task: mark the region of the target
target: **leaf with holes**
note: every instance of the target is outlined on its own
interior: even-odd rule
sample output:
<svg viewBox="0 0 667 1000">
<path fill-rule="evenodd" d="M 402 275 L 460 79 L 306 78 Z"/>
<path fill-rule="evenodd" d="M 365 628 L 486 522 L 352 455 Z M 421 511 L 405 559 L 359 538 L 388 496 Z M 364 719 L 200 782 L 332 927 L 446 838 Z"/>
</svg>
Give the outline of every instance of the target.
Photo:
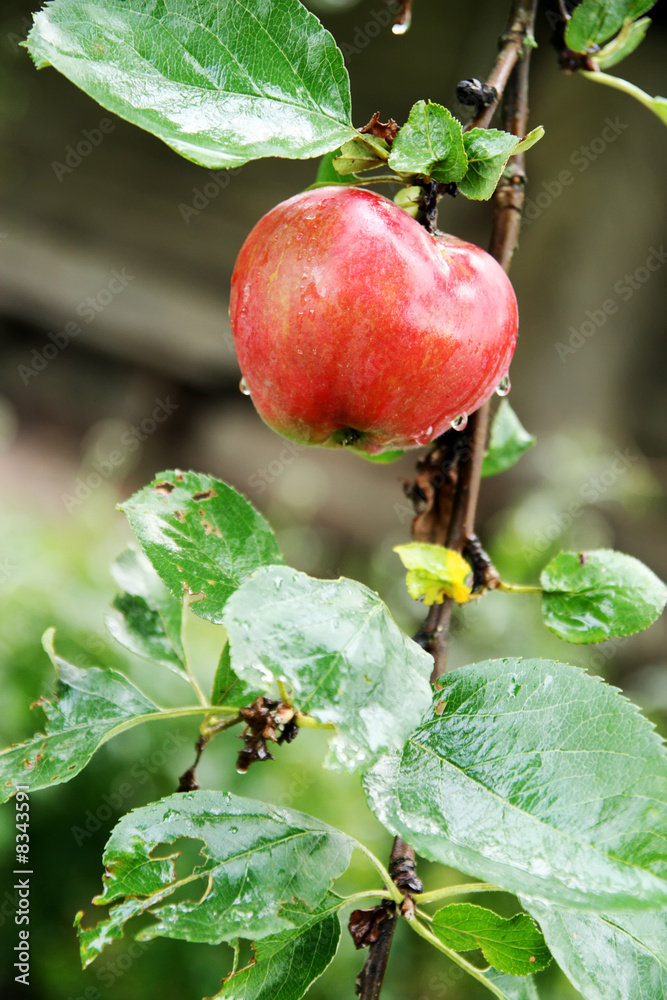
<svg viewBox="0 0 667 1000">
<path fill-rule="evenodd" d="M 667 858 L 664 848 L 664 831 L 667 827 L 667 752 L 650 723 L 615 689 L 575 668 L 555 661 L 504 659 L 465 666 L 441 677 L 431 712 L 409 737 L 402 752 L 383 756 L 363 779 L 370 805 L 383 824 L 427 858 L 456 868 L 522 896 L 603 913 L 611 909 L 643 909 L 667 905 Z"/>
<path fill-rule="evenodd" d="M 220 792 L 196 791 L 173 795 L 126 814 L 114 829 L 104 851 L 104 892 L 92 901 L 97 905 L 113 904 L 106 918 L 90 929 L 82 928 L 82 912 L 77 916 L 84 967 L 94 960 L 109 943 L 123 937 L 127 921 L 142 913 L 154 919 L 135 936 L 142 941 L 162 937 L 216 944 L 242 937 L 257 940 L 293 930 L 300 923 L 286 906 L 315 908 L 328 896 L 332 882 L 347 869 L 356 842 L 339 831 L 303 813 Z M 182 838 L 203 842 L 195 865 L 188 874 L 178 874 L 174 865 L 179 853 L 165 854 L 164 848 Z M 179 891 L 190 886 L 187 899 Z M 159 846 L 160 857 L 153 856 Z"/>
<path fill-rule="evenodd" d="M 112 565 L 111 572 L 122 593 L 116 596 L 105 620 L 109 632 L 122 645 L 137 655 L 167 668 L 187 680 L 187 674 L 181 632 L 183 607 L 168 591 L 144 554 L 133 549 L 127 549 Z"/>
<path fill-rule="evenodd" d="M 247 684 L 269 686 L 276 679 L 283 680 L 292 691 L 297 709 L 337 728 L 332 743 L 329 764 L 347 770 L 363 769 L 385 750 L 400 747 L 431 702 L 431 656 L 401 632 L 379 596 L 361 584 L 344 578 L 336 581 L 314 579 L 295 570 L 276 566 L 258 570 L 228 602 L 223 621 L 229 635 L 232 668 Z"/>
<path fill-rule="evenodd" d="M 58 656 L 53 649 L 53 630 L 49 630 L 44 636 L 44 648 L 51 658 L 57 675 L 53 702 L 41 697 L 37 704 L 43 709 L 47 719 L 46 730 L 23 743 L 11 746 L 0 753 L 0 801 L 5 801 L 16 793 L 16 785 L 28 785 L 31 791 L 70 780 L 83 769 L 98 748 L 117 733 L 149 719 L 160 718 L 163 711 L 124 676 L 115 670 L 94 668 L 80 669 Z"/>
<path fill-rule="evenodd" d="M 320 156 L 355 135 L 350 119 L 349 80 L 343 57 L 330 34 L 298 0 L 250 0 L 177 0 L 157 5 L 151 0 L 52 0 L 36 17 L 26 45 L 38 68 L 52 65 L 106 109 L 154 134 L 185 157 L 210 168 L 233 168 L 258 157 L 273 156 L 299 158 Z"/>
<path fill-rule="evenodd" d="M 208 475 L 170 470 L 159 474 L 153 482 L 120 505 L 147 556 L 174 597 L 182 601 L 184 592 L 195 598 L 190 609 L 201 617 L 220 624 L 224 606 L 231 595 L 252 572 L 260 566 L 283 561 L 273 533 L 265 520 L 244 497 L 222 482 Z"/>
<path fill-rule="evenodd" d="M 256 943 L 253 963 L 231 975 L 223 981 L 223 988 L 210 1000 L 300 1000 L 312 984 L 326 969 L 336 954 L 340 938 L 340 922 L 337 914 L 341 904 L 340 898 L 331 894 L 312 911 L 302 906 L 286 904 L 280 913 L 289 919 L 293 926 L 279 934 L 261 939 Z"/>
<path fill-rule="evenodd" d="M 636 558 L 611 550 L 596 550 L 587 552 L 561 552 L 541 571 L 540 582 L 543 588 L 542 609 L 545 625 L 560 638 L 572 643 L 583 644 L 602 642 L 610 638 L 632 635 L 647 628 L 660 616 L 667 601 L 667 586 L 647 567 Z"/>
</svg>

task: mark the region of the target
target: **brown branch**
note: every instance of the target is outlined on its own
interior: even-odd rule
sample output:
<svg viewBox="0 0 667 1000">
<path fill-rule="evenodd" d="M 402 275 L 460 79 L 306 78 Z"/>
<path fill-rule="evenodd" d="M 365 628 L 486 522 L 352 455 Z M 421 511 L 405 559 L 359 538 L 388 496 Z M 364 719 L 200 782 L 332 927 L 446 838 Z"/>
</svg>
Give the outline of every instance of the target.
<svg viewBox="0 0 667 1000">
<path fill-rule="evenodd" d="M 481 470 L 488 429 L 490 407 L 488 402 L 472 415 L 464 432 L 446 432 L 417 467 L 417 480 L 412 489 L 416 500 L 424 499 L 426 505 L 413 522 L 413 536 L 416 540 L 437 542 L 462 551 L 475 536 L 475 520 L 481 480 Z M 504 128 L 516 135 L 525 135 L 528 113 L 528 80 L 530 47 L 524 44 L 534 31 L 536 0 L 514 0 L 510 18 L 510 26 L 494 69 L 487 83 L 497 89 L 499 101 L 506 89 L 503 113 Z M 494 196 L 494 216 L 490 251 L 507 271 L 518 240 L 525 183 L 522 154 L 509 160 L 509 167 Z M 382 924 L 382 932 L 372 945 L 356 984 L 357 995 L 363 1000 L 378 1000 L 388 962 L 397 916 L 394 910 Z M 446 671 L 447 644 L 452 608 L 451 599 L 440 605 L 434 605 L 415 638 L 432 653 L 434 660 L 433 680 Z M 397 867 L 415 873 L 413 849 L 398 837 L 394 840 L 389 871 L 398 886 Z M 481 112 L 469 127 L 484 126 L 492 117 L 498 101 Z"/>
</svg>

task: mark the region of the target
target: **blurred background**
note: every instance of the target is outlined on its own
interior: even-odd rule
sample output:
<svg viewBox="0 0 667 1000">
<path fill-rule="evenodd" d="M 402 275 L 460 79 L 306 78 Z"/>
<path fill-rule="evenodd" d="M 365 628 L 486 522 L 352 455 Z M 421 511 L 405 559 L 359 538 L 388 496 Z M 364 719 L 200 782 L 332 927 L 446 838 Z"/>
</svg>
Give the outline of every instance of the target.
<svg viewBox="0 0 667 1000">
<path fill-rule="evenodd" d="M 53 690 L 53 673 L 39 642 L 45 628 L 56 626 L 58 650 L 77 665 L 119 666 L 163 704 L 182 700 L 178 679 L 156 674 L 116 646 L 104 627 L 104 613 L 115 591 L 107 567 L 132 538 L 115 504 L 167 467 L 211 472 L 243 492 L 273 523 L 288 562 L 316 576 L 354 576 L 380 592 L 405 630 L 413 632 L 423 612 L 406 597 L 403 571 L 391 547 L 409 539 L 411 513 L 400 482 L 412 475 L 417 451 L 392 466 L 374 466 L 347 454 L 286 449 L 241 393 L 227 318 L 229 283 L 236 254 L 251 227 L 269 208 L 313 182 L 317 163 L 270 160 L 251 163 L 232 173 L 206 171 L 101 108 L 52 69 L 37 72 L 20 44 L 30 27 L 32 3 L 3 0 L 0 16 L 0 617 L 0 736 L 4 744 L 28 737 L 42 718 L 28 706 Z M 506 580 L 531 583 L 551 555 L 563 547 L 612 547 L 633 554 L 666 578 L 665 507 L 667 400 L 665 392 L 665 268 L 645 268 L 665 237 L 665 129 L 654 115 L 623 95 L 557 71 L 547 11 L 538 20 L 531 98 L 531 125 L 545 125 L 546 137 L 530 153 L 526 224 L 512 270 L 521 316 L 520 340 L 512 368 L 512 406 L 539 443 L 513 470 L 483 483 L 479 532 Z M 145 945 L 116 944 L 84 974 L 71 921 L 101 889 L 101 849 L 120 813 L 174 791 L 179 774 L 193 761 L 194 726 L 166 724 L 131 731 L 106 745 L 76 780 L 32 797 L 31 834 L 34 864 L 31 935 L 34 957 L 29 991 L 13 983 L 14 904 L 9 869 L 0 882 L 3 996 L 97 1000 L 175 996 L 197 999 L 216 991 L 230 964 L 230 950 L 159 940 Z M 310 3 L 343 49 L 352 81 L 354 122 L 361 127 L 375 111 L 403 123 L 414 100 L 430 98 L 467 117 L 455 98 L 459 79 L 488 74 L 509 5 L 485 0 L 467 4 L 416 0 L 412 29 L 402 38 L 391 34 L 386 0 Z M 563 645 L 542 627 L 535 600 L 495 594 L 461 612 L 454 625 L 451 666 L 504 654 L 553 657 L 581 666 L 626 690 L 663 732 L 667 732 L 667 679 L 664 620 L 639 636 L 587 649 Z M 324 742 L 310 733 L 243 778 L 235 773 L 236 736 L 225 734 L 208 749 L 200 768 L 200 783 L 307 811 L 349 832 L 386 859 L 391 841 L 365 806 L 357 779 L 320 771 Z M 388 969 L 384 1000 L 475 1000 L 486 993 L 407 932 Z M 658 4 L 646 43 L 617 70 L 651 94 L 664 92 L 665 5 Z M 460 198 L 441 204 L 440 227 L 484 246 L 489 240 L 490 207 Z M 354 996 L 353 979 L 363 960 L 345 935 L 338 960 L 308 994 L 315 1000 Z M 216 628 L 193 619 L 191 640 L 203 675 L 212 675 L 220 643 Z M 544 1000 L 577 996 L 558 973 L 541 974 Z M 358 858 L 342 888 L 373 886 L 373 876 Z M 0 811 L 0 846 L 13 842 L 14 807 Z M 421 866 L 427 888 L 458 879 L 455 873 Z M 512 913 L 515 900 L 492 901 Z"/>
</svg>

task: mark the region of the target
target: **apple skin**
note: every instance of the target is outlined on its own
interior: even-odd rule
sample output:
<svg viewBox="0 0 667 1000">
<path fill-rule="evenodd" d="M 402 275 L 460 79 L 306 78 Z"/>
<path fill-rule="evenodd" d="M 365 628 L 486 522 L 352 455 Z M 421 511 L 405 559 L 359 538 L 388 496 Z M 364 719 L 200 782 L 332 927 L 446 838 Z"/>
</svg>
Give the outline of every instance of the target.
<svg viewBox="0 0 667 1000">
<path fill-rule="evenodd" d="M 481 248 L 449 235 L 433 236 L 392 201 L 364 189 L 331 186 L 301 193 L 276 206 L 257 223 L 241 248 L 232 277 L 230 319 L 241 372 L 256 409 L 265 422 L 284 437 L 300 443 L 332 447 L 344 446 L 370 457 L 388 451 L 425 445 L 449 428 L 454 419 L 471 413 L 489 398 L 507 372 L 516 343 L 518 316 L 516 300 L 510 281 L 498 263 Z"/>
</svg>

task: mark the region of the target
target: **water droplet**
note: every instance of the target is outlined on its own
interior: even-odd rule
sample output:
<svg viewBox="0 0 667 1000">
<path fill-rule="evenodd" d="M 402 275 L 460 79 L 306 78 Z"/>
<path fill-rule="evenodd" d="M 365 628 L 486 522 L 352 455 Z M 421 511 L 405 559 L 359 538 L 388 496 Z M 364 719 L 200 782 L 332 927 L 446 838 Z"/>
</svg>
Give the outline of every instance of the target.
<svg viewBox="0 0 667 1000">
<path fill-rule="evenodd" d="M 434 427 L 430 425 L 427 429 L 415 436 L 415 440 L 418 445 L 425 445 L 431 442 L 433 435 Z"/>
<path fill-rule="evenodd" d="M 302 233 L 298 233 L 295 235 L 295 239 L 298 241 L 302 240 L 303 239 L 303 235 Z"/>
<path fill-rule="evenodd" d="M 405 34 L 408 30 L 410 26 L 411 22 L 411 16 L 408 14 L 402 22 L 397 22 L 392 25 L 392 33 L 399 36 Z"/>
<path fill-rule="evenodd" d="M 495 391 L 498 396 L 503 397 L 507 396 L 511 390 L 511 383 L 509 375 L 505 374 L 502 378 L 500 382 Z"/>
<path fill-rule="evenodd" d="M 245 378 L 242 378 L 239 384 L 239 389 L 243 395 L 250 396 L 250 391 L 246 382 Z"/>
<path fill-rule="evenodd" d="M 462 431 L 466 428 L 468 421 L 468 417 L 466 413 L 462 413 L 453 420 L 451 422 L 451 426 L 454 430 L 458 431 Z"/>
<path fill-rule="evenodd" d="M 235 834 L 238 833 L 238 828 L 234 826 L 229 827 L 229 831 L 231 834 Z"/>
</svg>

